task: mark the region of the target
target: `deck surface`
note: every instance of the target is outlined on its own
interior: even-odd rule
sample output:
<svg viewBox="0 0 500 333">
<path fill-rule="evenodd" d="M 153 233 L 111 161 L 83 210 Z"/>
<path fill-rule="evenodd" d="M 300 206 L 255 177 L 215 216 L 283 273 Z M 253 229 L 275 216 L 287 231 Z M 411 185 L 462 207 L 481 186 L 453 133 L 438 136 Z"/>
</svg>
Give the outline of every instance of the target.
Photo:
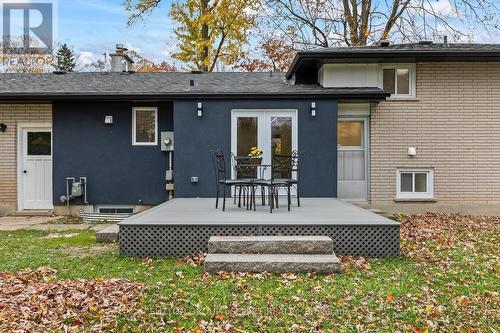
<svg viewBox="0 0 500 333">
<path fill-rule="evenodd" d="M 333 198 L 301 198 L 301 207 L 297 207 L 295 198 L 290 213 L 287 209 L 285 198 L 281 199 L 279 208 L 270 213 L 268 206 L 263 206 L 258 203 L 256 211 L 239 208 L 233 204 L 232 199 L 226 199 L 226 211 L 222 211 L 222 201 L 219 202 L 219 209 L 215 209 L 215 199 L 209 198 L 177 198 L 126 219 L 118 224 L 122 226 L 189 225 L 227 225 L 246 225 L 250 226 L 259 225 L 339 225 L 354 226 L 358 225 L 397 226 L 398 223 L 356 206 Z"/>
</svg>

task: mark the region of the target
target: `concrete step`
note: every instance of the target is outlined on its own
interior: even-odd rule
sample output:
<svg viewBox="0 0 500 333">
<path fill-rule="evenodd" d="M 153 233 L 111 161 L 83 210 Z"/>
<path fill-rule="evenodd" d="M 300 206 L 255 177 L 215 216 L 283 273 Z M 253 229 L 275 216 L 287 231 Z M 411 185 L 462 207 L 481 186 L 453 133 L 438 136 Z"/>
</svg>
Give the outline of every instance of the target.
<svg viewBox="0 0 500 333">
<path fill-rule="evenodd" d="M 293 255 L 285 254 L 208 254 L 205 260 L 204 267 L 206 272 L 215 273 L 223 271 L 228 272 L 271 272 L 275 273 L 296 272 L 307 272 L 330 273 L 341 272 L 341 265 L 339 259 L 333 254 L 326 255 L 322 254 L 311 255 L 297 254 Z"/>
<path fill-rule="evenodd" d="M 52 210 L 23 210 L 21 211 L 17 211 L 10 214 L 8 215 L 11 216 L 23 216 L 27 217 L 32 216 L 54 216 L 54 211 Z"/>
<path fill-rule="evenodd" d="M 332 239 L 326 236 L 214 236 L 210 238 L 208 245 L 208 253 L 231 254 L 322 254 L 333 254 L 333 243 Z"/>
<path fill-rule="evenodd" d="M 103 229 L 96 232 L 96 242 L 99 243 L 111 243 L 118 242 L 119 238 L 119 227 L 116 223 L 112 225 L 107 227 Z"/>
</svg>

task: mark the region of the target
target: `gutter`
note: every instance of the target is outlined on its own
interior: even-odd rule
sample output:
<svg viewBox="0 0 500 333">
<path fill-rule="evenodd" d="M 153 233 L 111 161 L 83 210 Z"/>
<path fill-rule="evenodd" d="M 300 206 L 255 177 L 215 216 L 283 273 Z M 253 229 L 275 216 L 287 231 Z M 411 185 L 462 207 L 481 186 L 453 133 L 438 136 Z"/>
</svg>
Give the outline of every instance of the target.
<svg viewBox="0 0 500 333">
<path fill-rule="evenodd" d="M 370 92 L 350 93 L 334 92 L 330 93 L 326 92 L 314 93 L 289 93 L 267 94 L 260 93 L 258 94 L 163 94 L 140 94 L 136 95 L 132 94 L 103 94 L 99 95 L 93 94 L 88 95 L 82 94 L 0 94 L 0 101 L 11 101 L 15 100 L 22 101 L 53 101 L 76 100 L 124 101 L 122 100 L 153 101 L 188 100 L 197 99 L 209 100 L 218 99 L 330 99 L 334 98 L 351 99 L 365 99 L 382 100 L 391 95 L 383 90 L 379 92 Z"/>
</svg>

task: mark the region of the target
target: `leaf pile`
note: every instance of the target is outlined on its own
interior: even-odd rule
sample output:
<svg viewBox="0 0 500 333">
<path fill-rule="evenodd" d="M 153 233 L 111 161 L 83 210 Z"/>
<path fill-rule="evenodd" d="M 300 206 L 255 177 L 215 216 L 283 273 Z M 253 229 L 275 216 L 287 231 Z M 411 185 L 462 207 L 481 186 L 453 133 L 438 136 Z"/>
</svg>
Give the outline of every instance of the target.
<svg viewBox="0 0 500 333">
<path fill-rule="evenodd" d="M 116 317 L 127 313 L 135 309 L 143 302 L 142 297 L 146 286 L 121 279 L 65 280 L 55 280 L 56 271 L 46 267 L 41 267 L 35 270 L 27 269 L 14 273 L 0 272 L 0 331 L 43 331 L 56 330 L 71 331 L 87 327 L 93 331 L 103 331 L 116 325 Z"/>
<path fill-rule="evenodd" d="M 429 213 L 404 216 L 400 217 L 401 227 L 401 247 L 403 255 L 415 259 L 433 262 L 440 261 L 447 261 L 447 259 L 441 258 L 435 256 L 436 251 L 451 249 L 461 249 L 468 252 L 477 252 L 478 248 L 476 246 L 480 241 L 483 234 L 500 231 L 500 217 L 488 216 L 476 216 L 459 214 L 441 213 Z"/>
<path fill-rule="evenodd" d="M 500 217 L 486 216 L 479 216 L 465 215 L 453 213 L 435 213 L 427 212 L 429 213 L 404 216 L 400 219 L 401 225 L 401 236 L 403 240 L 415 241 L 440 240 L 455 235 L 459 232 L 469 233 L 472 232 L 484 232 L 500 230 Z"/>
</svg>

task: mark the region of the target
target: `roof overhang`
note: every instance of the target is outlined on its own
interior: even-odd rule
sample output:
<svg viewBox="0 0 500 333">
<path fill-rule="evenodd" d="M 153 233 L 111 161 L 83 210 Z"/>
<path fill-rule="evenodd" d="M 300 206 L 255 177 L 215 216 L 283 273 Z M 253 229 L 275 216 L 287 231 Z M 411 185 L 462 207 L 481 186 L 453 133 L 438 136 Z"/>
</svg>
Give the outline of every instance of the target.
<svg viewBox="0 0 500 333">
<path fill-rule="evenodd" d="M 494 51 L 445 51 L 441 50 L 411 51 L 403 51 L 378 49 L 368 52 L 350 51 L 336 52 L 319 52 L 315 51 L 305 52 L 298 52 L 294 58 L 290 67 L 285 76 L 285 78 L 289 80 L 297 73 L 301 72 L 305 73 L 310 71 L 319 69 L 323 64 L 330 63 L 377 63 L 432 62 L 500 62 L 500 52 Z"/>
<path fill-rule="evenodd" d="M 390 94 L 378 88 L 353 91 L 344 88 L 336 89 L 325 88 L 325 91 L 318 93 L 254 94 L 171 94 L 167 95 L 163 94 L 101 94 L 38 94 L 34 93 L 30 94 L 0 94 L 0 102 L 5 101 L 11 102 L 20 101 L 92 101 L 164 101 L 201 99 L 205 100 L 238 99 L 324 99 L 351 100 L 365 100 L 376 101 L 383 100 L 391 95 Z"/>
</svg>

